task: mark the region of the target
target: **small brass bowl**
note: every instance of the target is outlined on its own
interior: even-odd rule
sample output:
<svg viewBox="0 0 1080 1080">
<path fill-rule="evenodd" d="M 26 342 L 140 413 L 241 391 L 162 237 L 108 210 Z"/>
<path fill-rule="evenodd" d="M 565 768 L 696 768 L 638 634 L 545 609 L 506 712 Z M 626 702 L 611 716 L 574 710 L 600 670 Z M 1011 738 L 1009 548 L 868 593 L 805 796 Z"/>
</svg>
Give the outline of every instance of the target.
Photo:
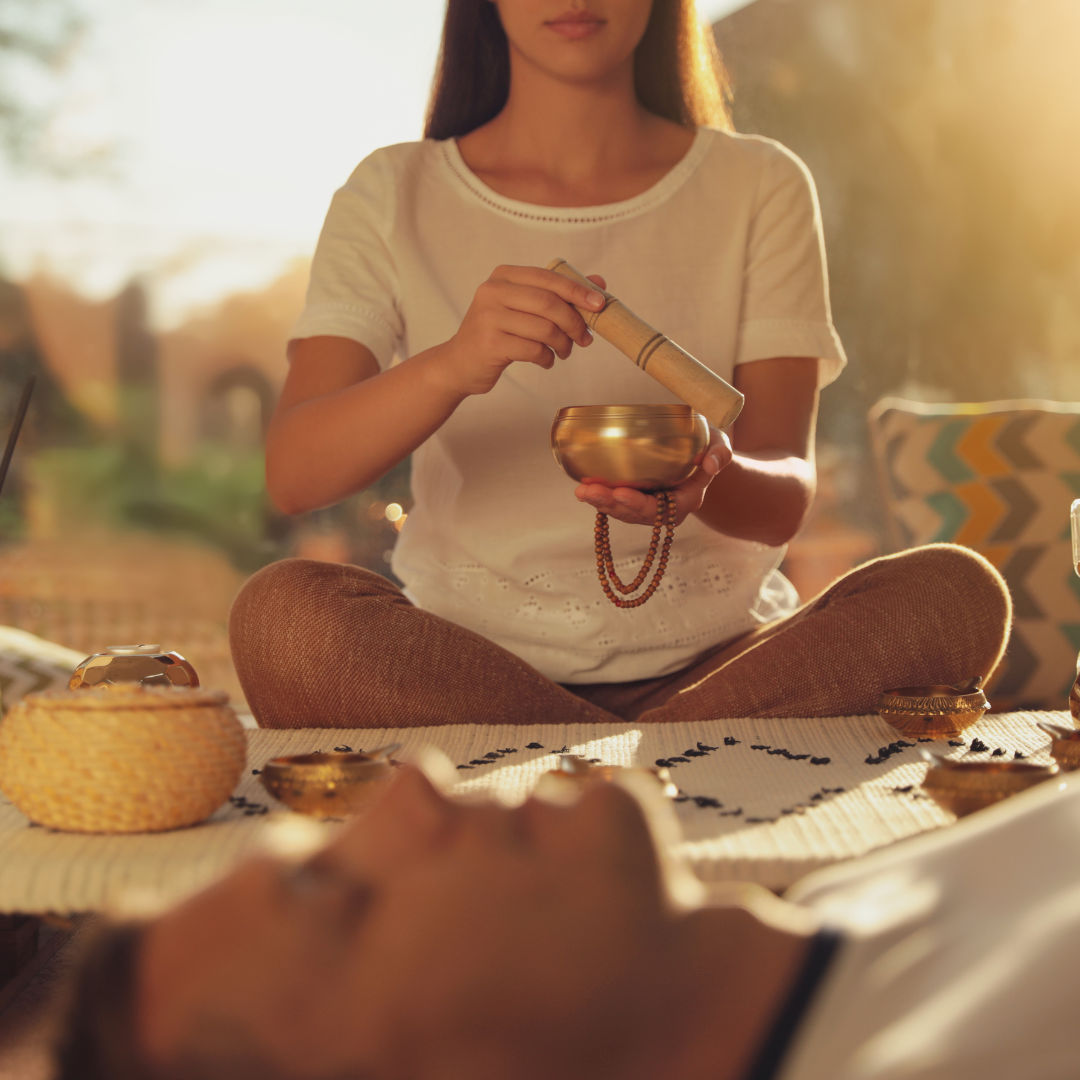
<svg viewBox="0 0 1080 1080">
<path fill-rule="evenodd" d="M 1075 771 L 1080 768 L 1080 730 L 1075 735 L 1062 739 L 1054 738 L 1051 743 L 1050 754 L 1063 771 Z"/>
<path fill-rule="evenodd" d="M 274 758 L 263 766 L 260 780 L 269 794 L 295 811 L 318 817 L 341 817 L 362 812 L 383 790 L 394 771 L 387 757 L 358 753 L 315 753 Z"/>
<path fill-rule="evenodd" d="M 933 739 L 947 739 L 955 737 L 980 719 L 990 705 L 981 689 L 982 677 L 977 677 L 957 686 L 935 685 L 897 688 L 884 691 L 878 703 L 877 710 L 882 719 L 905 735 Z"/>
<path fill-rule="evenodd" d="M 573 480 L 586 483 L 601 483 L 613 487 L 630 487 L 645 491 L 653 491 L 673 487 L 688 479 L 695 472 L 694 458 L 709 446 L 709 428 L 706 419 L 686 405 L 609 405 L 605 406 L 576 406 L 560 409 L 551 427 L 551 446 L 556 461 Z"/>
<path fill-rule="evenodd" d="M 942 807 L 961 817 L 992 805 L 1057 775 L 1059 770 L 1057 765 L 1043 766 L 1014 761 L 964 762 L 938 760 L 928 771 L 922 783 L 924 790 Z"/>
<path fill-rule="evenodd" d="M 1070 729 L 1060 725 L 1039 721 L 1037 725 L 1051 737 L 1050 754 L 1063 771 L 1075 771 L 1080 769 L 1080 730 Z"/>
</svg>

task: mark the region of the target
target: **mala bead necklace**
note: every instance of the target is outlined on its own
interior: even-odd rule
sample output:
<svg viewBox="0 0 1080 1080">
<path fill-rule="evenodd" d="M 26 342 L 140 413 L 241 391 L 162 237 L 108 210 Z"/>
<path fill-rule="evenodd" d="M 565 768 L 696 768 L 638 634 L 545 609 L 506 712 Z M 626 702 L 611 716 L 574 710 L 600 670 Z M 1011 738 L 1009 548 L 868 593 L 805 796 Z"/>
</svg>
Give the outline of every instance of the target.
<svg viewBox="0 0 1080 1080">
<path fill-rule="evenodd" d="M 598 575 L 602 589 L 612 603 L 622 609 L 636 608 L 647 602 L 659 587 L 665 572 L 673 539 L 677 512 L 675 496 L 672 492 L 664 490 L 657 493 L 657 512 L 647 556 L 635 579 L 630 584 L 624 584 L 619 578 L 614 566 L 610 545 L 608 515 L 598 511 L 594 533 Z M 639 589 L 645 582 L 656 558 L 658 549 L 660 554 L 655 573 L 642 594 L 632 599 L 624 599 L 616 594 L 615 589 L 625 597 Z M 661 547 L 660 536 L 666 526 L 666 533 Z"/>
</svg>

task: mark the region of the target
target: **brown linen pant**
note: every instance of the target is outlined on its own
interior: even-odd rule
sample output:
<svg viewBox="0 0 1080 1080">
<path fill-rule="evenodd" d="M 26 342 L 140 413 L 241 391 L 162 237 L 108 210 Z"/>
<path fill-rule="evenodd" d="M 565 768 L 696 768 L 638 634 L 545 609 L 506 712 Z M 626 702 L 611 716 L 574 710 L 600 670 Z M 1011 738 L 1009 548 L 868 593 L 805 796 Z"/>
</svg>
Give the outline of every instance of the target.
<svg viewBox="0 0 1080 1080">
<path fill-rule="evenodd" d="M 1005 582 L 987 560 L 965 548 L 941 543 L 877 559 L 850 572 L 792 614 L 703 653 L 688 668 L 668 676 L 625 683 L 557 685 L 500 646 L 449 621 L 415 607 L 386 578 L 354 566 L 293 559 L 272 564 L 251 577 L 236 599 L 230 618 L 231 646 L 240 681 L 255 717 L 263 727 L 401 727 L 465 723 L 673 722 L 728 717 L 807 717 L 872 713 L 882 689 L 912 685 L 953 684 L 977 675 L 989 676 L 1004 654 L 1011 620 L 1011 601 Z"/>
</svg>

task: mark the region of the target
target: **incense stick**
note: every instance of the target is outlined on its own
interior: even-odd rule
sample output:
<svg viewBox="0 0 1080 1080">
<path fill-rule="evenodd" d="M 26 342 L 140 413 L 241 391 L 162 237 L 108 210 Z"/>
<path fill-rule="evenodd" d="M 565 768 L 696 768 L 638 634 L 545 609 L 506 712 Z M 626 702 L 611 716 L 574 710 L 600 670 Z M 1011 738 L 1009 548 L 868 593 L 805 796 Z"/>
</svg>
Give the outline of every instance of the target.
<svg viewBox="0 0 1080 1080">
<path fill-rule="evenodd" d="M 0 466 L 0 492 L 3 486 L 19 434 L 24 420 L 35 383 L 35 376 L 30 376 L 24 388 L 16 413 L 14 421 Z"/>
</svg>

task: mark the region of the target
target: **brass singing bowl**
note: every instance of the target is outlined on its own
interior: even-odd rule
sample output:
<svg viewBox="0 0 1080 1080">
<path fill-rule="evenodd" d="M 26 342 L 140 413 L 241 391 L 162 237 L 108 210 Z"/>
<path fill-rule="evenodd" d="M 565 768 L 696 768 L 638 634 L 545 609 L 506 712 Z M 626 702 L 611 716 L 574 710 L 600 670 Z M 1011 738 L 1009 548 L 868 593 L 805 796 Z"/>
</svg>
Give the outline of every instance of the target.
<svg viewBox="0 0 1080 1080">
<path fill-rule="evenodd" d="M 298 812 L 318 817 L 341 817 L 361 813 L 382 791 L 394 772 L 386 753 L 314 753 L 274 758 L 264 764 L 260 778 L 263 786 L 271 796 Z"/>
<path fill-rule="evenodd" d="M 965 762 L 938 760 L 928 771 L 921 787 L 942 807 L 961 817 L 992 805 L 1057 775 L 1059 771 L 1058 764 L 1044 766 L 1013 761 Z"/>
<path fill-rule="evenodd" d="M 877 710 L 882 719 L 904 735 L 940 740 L 953 738 L 979 720 L 990 706 L 981 688 L 982 677 L 976 677 L 957 686 L 933 685 L 897 688 L 884 691 L 878 703 Z"/>
<path fill-rule="evenodd" d="M 706 419 L 686 405 L 608 405 L 604 406 L 574 406 L 560 409 L 551 427 L 551 446 L 556 461 L 572 479 L 584 483 L 600 483 L 612 487 L 630 487 L 645 491 L 654 491 L 673 487 L 687 480 L 696 470 L 695 459 L 709 444 L 709 427 Z"/>
</svg>

